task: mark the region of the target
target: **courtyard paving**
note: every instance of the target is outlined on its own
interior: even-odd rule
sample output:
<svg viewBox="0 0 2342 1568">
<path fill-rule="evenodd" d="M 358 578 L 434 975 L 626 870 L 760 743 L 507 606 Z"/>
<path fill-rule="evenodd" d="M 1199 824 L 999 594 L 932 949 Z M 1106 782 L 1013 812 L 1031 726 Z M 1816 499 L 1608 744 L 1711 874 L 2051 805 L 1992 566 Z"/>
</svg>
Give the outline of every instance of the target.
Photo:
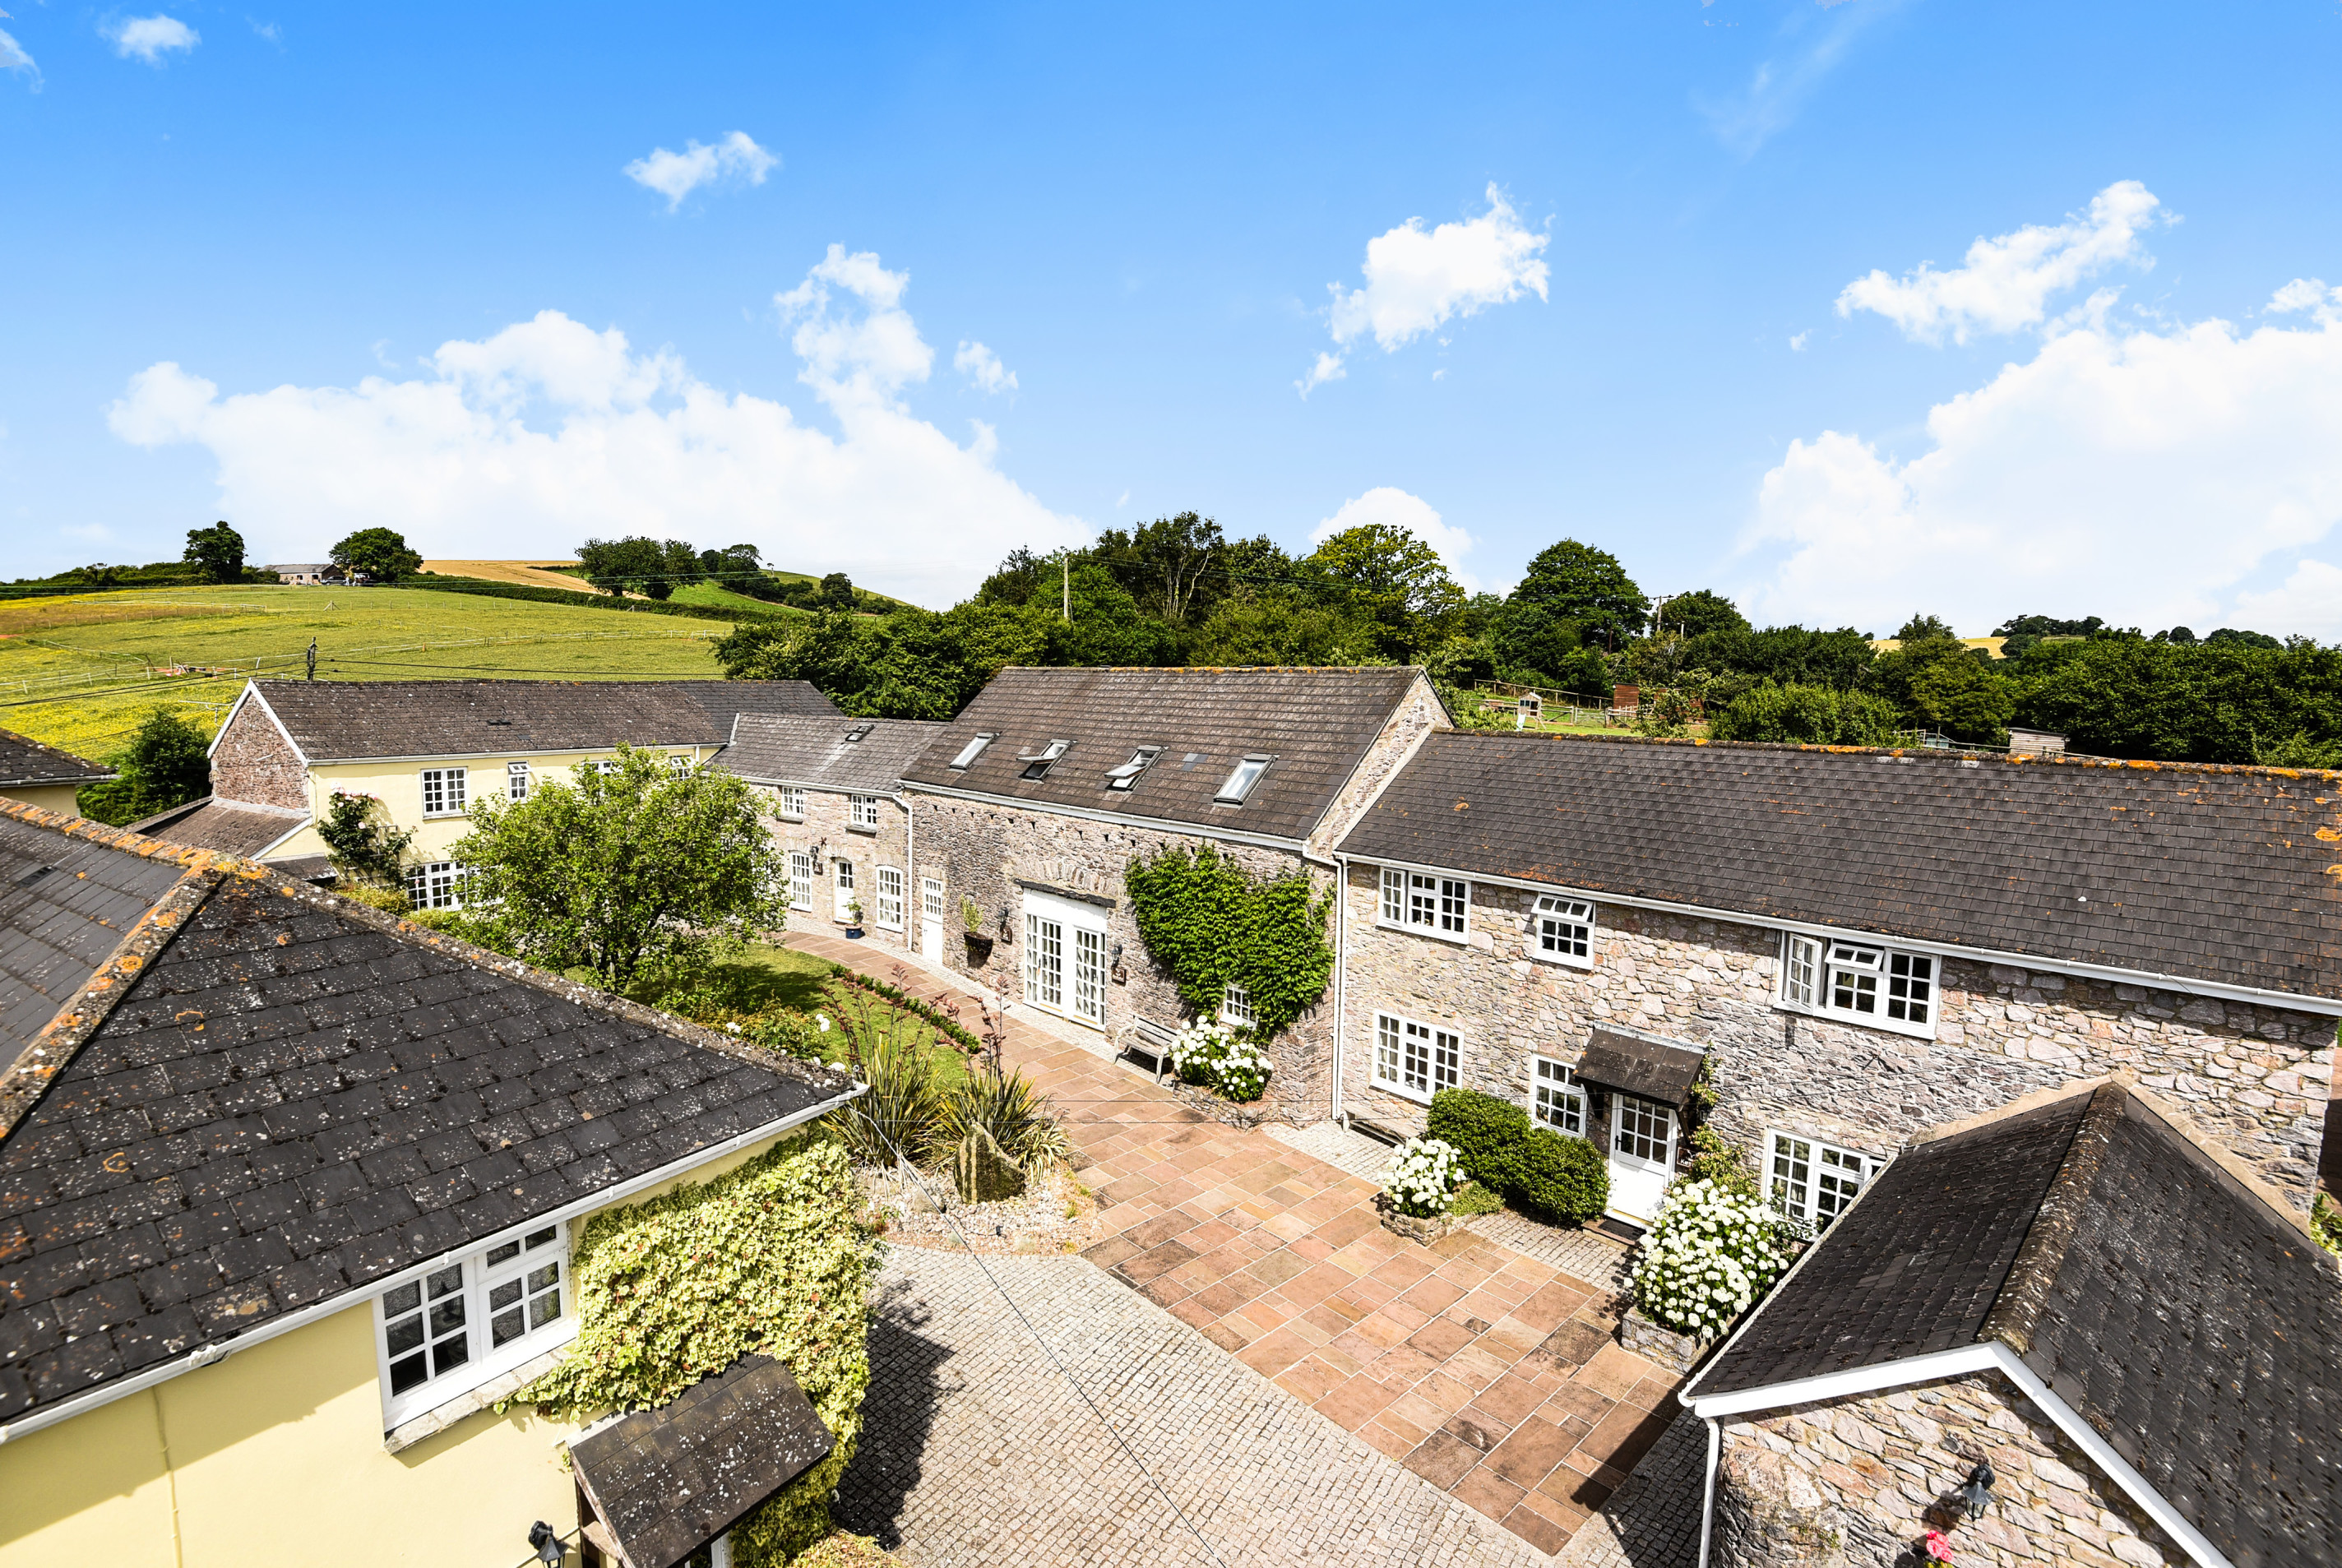
<svg viewBox="0 0 2342 1568">
<path fill-rule="evenodd" d="M 1622 1309 L 1614 1263 L 1588 1267 L 1588 1280 L 1484 1235 L 1461 1231 L 1429 1249 L 1385 1232 L 1372 1209 L 1375 1183 L 1264 1134 L 1211 1122 L 1127 1067 L 1017 1014 L 1009 1013 L 1005 1056 L 1053 1098 L 1081 1154 L 1082 1179 L 1099 1193 L 1112 1233 L 1085 1257 L 1317 1414 L 1543 1553 L 1556 1553 L 1605 1505 L 1674 1417 L 1676 1376 L 1617 1346 L 1611 1335 Z M 897 952 L 813 934 L 791 934 L 790 944 L 892 981 L 900 964 L 915 994 L 965 1003 L 964 984 L 904 960 Z M 1173 1380 L 1161 1395 L 1176 1404 L 1181 1385 Z"/>
</svg>

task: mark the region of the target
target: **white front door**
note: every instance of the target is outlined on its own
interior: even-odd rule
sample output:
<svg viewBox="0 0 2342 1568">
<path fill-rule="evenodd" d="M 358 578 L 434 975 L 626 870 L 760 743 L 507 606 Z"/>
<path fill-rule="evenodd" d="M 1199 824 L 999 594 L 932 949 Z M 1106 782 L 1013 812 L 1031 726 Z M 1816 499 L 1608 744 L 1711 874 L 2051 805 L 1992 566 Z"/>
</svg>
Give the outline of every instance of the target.
<svg viewBox="0 0 2342 1568">
<path fill-rule="evenodd" d="M 838 922 L 852 922 L 850 908 L 856 899 L 856 877 L 854 862 L 840 857 L 834 861 L 835 917 Z"/>
<path fill-rule="evenodd" d="M 1662 1193 L 1674 1174 L 1677 1120 L 1671 1107 L 1617 1092 L 1612 1095 L 1610 1146 L 1608 1163 L 1610 1183 L 1609 1213 L 1641 1225 L 1648 1226 L 1656 1215 Z"/>
<path fill-rule="evenodd" d="M 1029 1005 L 1104 1028 L 1109 948 L 1103 911 L 1088 904 L 1028 891 L 1025 897 L 1024 995 Z"/>
<path fill-rule="evenodd" d="M 921 955 L 929 962 L 940 964 L 943 960 L 944 902 L 944 883 L 938 879 L 923 877 L 920 881 L 920 905 L 921 909 L 920 946 Z"/>
</svg>

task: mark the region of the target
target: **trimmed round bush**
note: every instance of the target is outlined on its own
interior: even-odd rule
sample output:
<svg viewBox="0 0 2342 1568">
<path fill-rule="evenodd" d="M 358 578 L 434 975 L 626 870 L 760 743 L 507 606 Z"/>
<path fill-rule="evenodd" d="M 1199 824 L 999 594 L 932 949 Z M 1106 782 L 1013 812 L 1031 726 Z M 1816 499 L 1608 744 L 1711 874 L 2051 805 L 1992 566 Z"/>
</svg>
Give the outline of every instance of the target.
<svg viewBox="0 0 2342 1568">
<path fill-rule="evenodd" d="M 1400 1213 L 1417 1218 L 1430 1218 L 1447 1213 L 1456 1193 L 1466 1182 L 1453 1148 L 1441 1140 L 1426 1137 L 1412 1139 L 1398 1147 L 1385 1172 L 1383 1189 Z"/>
<path fill-rule="evenodd" d="M 1482 1184 L 1509 1195 L 1518 1188 L 1523 1174 L 1518 1160 L 1532 1129 L 1526 1111 L 1511 1102 L 1469 1089 L 1446 1089 L 1436 1094 L 1426 1120 L 1426 1135 L 1454 1147 L 1465 1171 Z"/>
<path fill-rule="evenodd" d="M 1517 1151 L 1518 1181 L 1506 1193 L 1522 1205 L 1550 1219 L 1583 1223 L 1600 1214 L 1607 1208 L 1609 1183 L 1606 1159 L 1588 1139 L 1563 1134 L 1549 1127 L 1531 1128 Z"/>
<path fill-rule="evenodd" d="M 1793 1228 L 1774 1209 L 1702 1181 L 1680 1182 L 1670 1188 L 1652 1229 L 1644 1237 L 1630 1283 L 1637 1304 L 1646 1315 L 1667 1327 L 1706 1341 L 1718 1337 L 1787 1269 Z"/>
</svg>

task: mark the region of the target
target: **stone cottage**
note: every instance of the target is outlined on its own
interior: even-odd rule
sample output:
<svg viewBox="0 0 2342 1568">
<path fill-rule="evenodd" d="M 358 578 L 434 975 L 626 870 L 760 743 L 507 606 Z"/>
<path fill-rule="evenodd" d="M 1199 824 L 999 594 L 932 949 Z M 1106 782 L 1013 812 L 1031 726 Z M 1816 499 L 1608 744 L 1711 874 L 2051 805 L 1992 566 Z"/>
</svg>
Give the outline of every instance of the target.
<svg viewBox="0 0 2342 1568">
<path fill-rule="evenodd" d="M 1097 1034 L 1101 1044 L 1129 1044 L 1141 1020 L 1176 1029 L 1186 1011 L 1171 975 L 1149 959 L 1123 886 L 1128 863 L 1168 846 L 1214 845 L 1256 875 L 1302 869 L 1330 885 L 1333 844 L 1414 749 L 1451 721 L 1420 670 L 1375 668 L 1012 668 L 1002 671 L 904 774 L 913 810 L 917 876 L 942 884 L 948 921 L 943 953 L 951 967 L 986 977 L 1027 1006 Z M 1332 1011 L 1322 1004 L 1269 1043 L 1277 1114 L 1306 1119 L 1327 1114 Z M 1248 999 L 1230 988 L 1222 1016 L 1250 1024 Z"/>
<path fill-rule="evenodd" d="M 1845 1213 L 1679 1395 L 1710 1427 L 1704 1562 L 1743 1568 L 1927 1563 L 1931 1533 L 1953 1563 L 1996 1568 L 2058 1563 L 2094 1568 L 2293 1568 L 2333 1562 L 2342 1505 L 2342 1387 L 2332 1349 L 2342 1338 L 2342 1273 L 2288 1202 L 2167 1101 L 2117 1078 L 2039 1094 L 1917 1140 Z"/>
<path fill-rule="evenodd" d="M 1452 733 L 1431 737 L 1342 840 L 1342 1008 L 1335 1102 L 1346 1115 L 1410 1132 L 1437 1089 L 1463 1085 L 1516 1101 L 1543 1124 L 1592 1138 L 1609 1156 L 1614 1214 L 1645 1223 L 1686 1155 L 1687 1113 L 1711 1091 L 1715 1130 L 1747 1150 L 1782 1207 L 1827 1225 L 1910 1134 L 2040 1089 L 2120 1070 L 2181 1104 L 2296 1204 L 2309 1203 L 2326 1115 L 2342 981 L 2332 957 L 2342 893 L 2329 871 L 2342 819 L 2342 778 L 2284 770 Z"/>
<path fill-rule="evenodd" d="M 756 787 L 776 854 L 786 875 L 794 923 L 863 929 L 870 938 L 897 948 L 916 945 L 930 961 L 940 961 L 946 934 L 957 941 L 958 920 L 946 918 L 942 882 L 933 877 L 913 887 L 912 819 L 899 784 L 904 771 L 945 726 L 933 722 L 746 713 L 738 716 L 731 740 L 710 765 L 736 773 Z"/>
</svg>

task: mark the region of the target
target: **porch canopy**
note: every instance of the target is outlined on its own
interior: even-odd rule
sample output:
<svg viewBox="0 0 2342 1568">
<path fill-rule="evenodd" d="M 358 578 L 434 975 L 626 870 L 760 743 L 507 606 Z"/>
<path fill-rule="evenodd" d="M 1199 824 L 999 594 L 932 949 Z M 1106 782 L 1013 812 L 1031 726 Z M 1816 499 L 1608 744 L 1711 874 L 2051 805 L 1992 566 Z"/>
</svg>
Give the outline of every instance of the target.
<svg viewBox="0 0 2342 1568">
<path fill-rule="evenodd" d="M 1698 1049 L 1603 1027 L 1595 1027 L 1575 1072 L 1581 1083 L 1621 1092 L 1673 1107 L 1682 1106 L 1696 1076 L 1704 1055 Z"/>
<path fill-rule="evenodd" d="M 599 1520 L 584 1522 L 588 1543 L 626 1568 L 672 1568 L 726 1533 L 829 1453 L 834 1441 L 785 1363 L 766 1355 L 753 1353 L 690 1388 L 666 1407 L 633 1413 L 571 1444 L 572 1467 L 580 1493 Z"/>
</svg>

